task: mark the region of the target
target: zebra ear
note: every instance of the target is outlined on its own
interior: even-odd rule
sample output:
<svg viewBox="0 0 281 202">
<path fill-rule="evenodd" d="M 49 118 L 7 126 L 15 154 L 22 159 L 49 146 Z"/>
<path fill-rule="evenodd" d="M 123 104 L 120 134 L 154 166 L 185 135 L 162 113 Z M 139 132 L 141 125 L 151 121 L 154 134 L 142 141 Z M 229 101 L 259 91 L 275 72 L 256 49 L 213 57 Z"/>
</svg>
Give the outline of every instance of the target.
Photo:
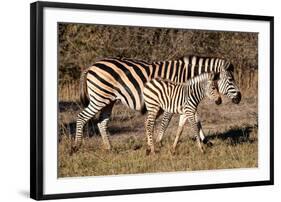
<svg viewBox="0 0 281 202">
<path fill-rule="evenodd" d="M 210 73 L 208 78 L 212 81 L 215 81 L 220 79 L 220 73 L 210 72 L 212 73 Z"/>
<path fill-rule="evenodd" d="M 230 63 L 226 68 L 227 71 L 229 71 L 233 72 L 234 71 L 234 67 L 232 63 Z"/>
</svg>

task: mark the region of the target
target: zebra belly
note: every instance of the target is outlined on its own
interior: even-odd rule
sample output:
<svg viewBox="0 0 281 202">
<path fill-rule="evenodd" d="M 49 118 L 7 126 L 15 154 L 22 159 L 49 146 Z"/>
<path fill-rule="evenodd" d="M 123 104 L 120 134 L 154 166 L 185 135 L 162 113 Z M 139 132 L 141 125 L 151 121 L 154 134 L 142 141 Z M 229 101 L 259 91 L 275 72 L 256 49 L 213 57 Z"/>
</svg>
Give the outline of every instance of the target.
<svg viewBox="0 0 281 202">
<path fill-rule="evenodd" d="M 97 94 L 101 96 L 106 99 L 110 99 L 112 101 L 116 100 L 120 100 L 122 104 L 131 109 L 138 111 L 143 111 L 144 103 L 142 93 L 144 84 L 139 82 L 139 91 L 134 88 L 132 83 L 128 82 L 124 86 L 123 84 L 126 80 L 122 77 L 119 78 L 119 80 L 111 74 L 103 69 L 102 69 L 97 66 L 92 66 L 89 70 L 87 77 L 88 92 L 89 96 Z M 121 72 L 116 67 L 115 72 Z M 96 100 L 92 100 L 93 104 L 97 102 Z"/>
<path fill-rule="evenodd" d="M 169 107 L 168 107 L 163 103 L 161 103 L 160 106 L 160 108 L 166 112 L 174 114 L 184 114 L 183 106 L 173 106 L 173 105 Z"/>
</svg>

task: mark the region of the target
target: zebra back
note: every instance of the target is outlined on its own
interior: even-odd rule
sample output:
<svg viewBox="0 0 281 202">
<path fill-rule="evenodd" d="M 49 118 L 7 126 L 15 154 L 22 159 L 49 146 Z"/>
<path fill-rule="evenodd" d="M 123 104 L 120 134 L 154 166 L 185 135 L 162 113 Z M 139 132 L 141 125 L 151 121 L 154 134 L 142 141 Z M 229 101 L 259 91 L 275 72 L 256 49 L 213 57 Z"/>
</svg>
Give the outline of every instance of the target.
<svg viewBox="0 0 281 202">
<path fill-rule="evenodd" d="M 206 72 L 218 72 L 224 69 L 226 62 L 224 59 L 193 56 L 187 56 L 177 60 L 162 61 L 149 63 L 139 60 L 135 60 L 124 58 L 109 58 L 96 62 L 93 66 L 89 68 L 87 77 L 88 79 L 87 85 L 91 87 L 88 88 L 88 94 L 100 94 L 96 92 L 102 92 L 102 95 L 98 97 L 104 102 L 108 102 L 102 99 L 110 97 L 110 100 L 120 99 L 122 103 L 134 110 L 143 111 L 144 107 L 143 95 L 142 94 L 145 83 L 155 78 L 160 78 L 169 80 L 174 82 L 183 83 L 192 78 Z"/>
<path fill-rule="evenodd" d="M 184 104 L 191 101 L 191 105 L 196 106 L 196 108 L 199 103 L 204 97 L 206 93 L 206 86 L 208 81 L 214 81 L 218 79 L 218 76 L 212 73 L 205 73 L 191 79 L 184 83 L 178 83 L 174 82 L 164 79 L 157 78 L 147 82 L 144 88 L 144 101 L 149 111 L 157 110 L 159 107 L 168 112 L 175 113 L 182 113 L 183 108 Z M 218 90 L 216 85 L 216 91 Z"/>
</svg>

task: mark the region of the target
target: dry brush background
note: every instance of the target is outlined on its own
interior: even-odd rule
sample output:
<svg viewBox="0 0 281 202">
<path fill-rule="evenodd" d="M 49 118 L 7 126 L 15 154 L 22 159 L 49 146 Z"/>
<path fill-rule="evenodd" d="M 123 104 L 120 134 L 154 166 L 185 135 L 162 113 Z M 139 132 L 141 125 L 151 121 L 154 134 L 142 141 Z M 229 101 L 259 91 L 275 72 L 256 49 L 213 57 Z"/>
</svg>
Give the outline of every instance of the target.
<svg viewBox="0 0 281 202">
<path fill-rule="evenodd" d="M 73 176 L 83 176 L 140 173 L 195 170 L 258 167 L 258 136 L 257 132 L 258 126 L 257 101 L 258 77 L 258 33 L 225 32 L 136 27 L 75 24 L 59 24 L 58 32 L 59 36 L 59 84 L 58 88 L 59 110 L 59 140 L 58 173 L 60 177 Z M 164 60 L 175 59 L 190 54 L 227 58 L 235 65 L 235 78 L 241 90 L 242 100 L 239 105 L 232 104 L 227 98 L 223 98 L 223 104 L 218 106 L 205 100 L 199 107 L 200 116 L 204 131 L 215 145 L 207 150 L 206 154 L 201 154 L 193 140 L 188 125 L 185 129 L 179 146 L 176 155 L 172 155 L 169 150 L 177 128 L 178 116 L 174 116 L 164 137 L 164 146 L 156 156 L 150 157 L 145 156 L 144 116 L 117 103 L 114 108 L 109 127 L 113 148 L 111 152 L 103 150 L 101 140 L 94 119 L 85 128 L 85 139 L 83 147 L 77 154 L 69 157 L 70 138 L 75 132 L 75 123 L 76 117 L 80 110 L 79 95 L 79 82 L 80 72 L 91 65 L 96 61 L 105 57 L 125 57 L 145 60 L 149 62 Z"/>
</svg>

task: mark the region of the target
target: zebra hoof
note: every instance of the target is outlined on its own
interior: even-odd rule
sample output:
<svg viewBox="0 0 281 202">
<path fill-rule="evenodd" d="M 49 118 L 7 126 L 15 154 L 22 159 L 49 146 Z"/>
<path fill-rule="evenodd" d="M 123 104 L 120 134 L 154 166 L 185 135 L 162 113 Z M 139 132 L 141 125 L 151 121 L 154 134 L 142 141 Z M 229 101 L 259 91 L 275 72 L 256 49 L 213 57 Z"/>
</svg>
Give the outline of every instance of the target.
<svg viewBox="0 0 281 202">
<path fill-rule="evenodd" d="M 156 148 L 155 147 L 155 151 L 154 154 L 159 153 L 160 153 L 160 150 Z"/>
<path fill-rule="evenodd" d="M 146 150 L 146 154 L 147 156 L 150 155 L 155 155 L 156 154 L 155 151 L 150 149 L 151 148 L 147 148 Z"/>
<path fill-rule="evenodd" d="M 176 155 L 176 149 L 175 148 L 171 148 L 170 151 L 172 155 Z"/>
<path fill-rule="evenodd" d="M 204 144 L 208 147 L 212 147 L 213 145 L 214 144 L 210 141 L 206 139 L 204 139 L 203 141 L 203 145 Z"/>
<path fill-rule="evenodd" d="M 74 153 L 78 152 L 79 148 L 77 145 L 73 145 L 72 147 L 71 145 L 70 155 L 71 157 Z"/>
<path fill-rule="evenodd" d="M 140 144 L 136 144 L 134 145 L 133 146 L 133 150 L 138 150 L 142 148 L 142 145 Z"/>
<path fill-rule="evenodd" d="M 202 146 L 201 142 L 198 142 L 198 147 L 200 151 L 200 152 L 204 154 L 205 153 L 205 149 L 203 145 Z"/>
<path fill-rule="evenodd" d="M 206 143 L 207 147 L 212 147 L 213 145 L 214 144 L 210 141 L 209 141 Z"/>
<path fill-rule="evenodd" d="M 205 150 L 202 146 L 200 149 L 200 150 L 202 154 L 205 154 Z"/>
<path fill-rule="evenodd" d="M 158 141 L 157 143 L 156 141 L 156 146 L 160 148 L 164 147 L 163 146 L 163 145 L 162 141 Z"/>
<path fill-rule="evenodd" d="M 146 149 L 146 154 L 147 156 L 150 155 L 151 151 L 151 149 L 149 148 Z"/>
</svg>

